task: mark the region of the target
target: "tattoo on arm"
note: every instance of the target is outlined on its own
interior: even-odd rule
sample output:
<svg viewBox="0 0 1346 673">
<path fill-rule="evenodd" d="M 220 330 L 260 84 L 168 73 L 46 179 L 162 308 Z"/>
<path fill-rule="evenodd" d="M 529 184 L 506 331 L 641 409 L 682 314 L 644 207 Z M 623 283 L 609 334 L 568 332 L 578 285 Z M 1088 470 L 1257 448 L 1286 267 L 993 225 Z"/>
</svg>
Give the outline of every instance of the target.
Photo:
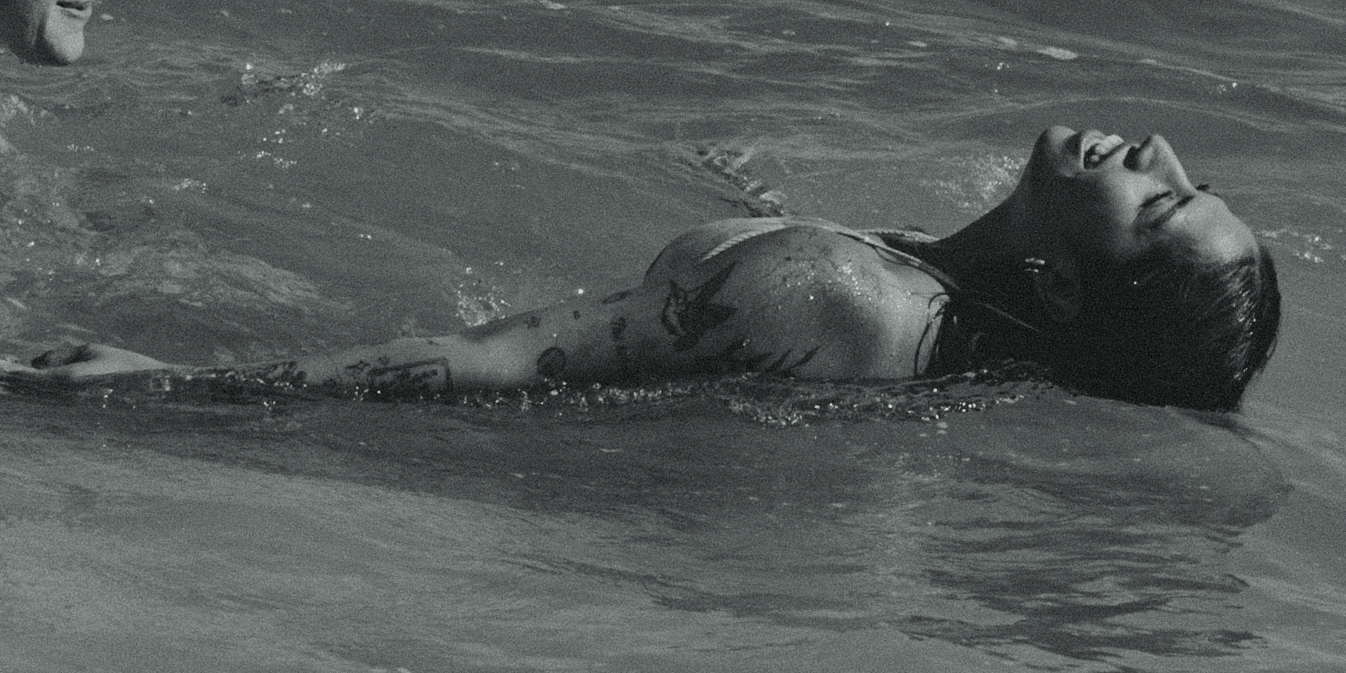
<svg viewBox="0 0 1346 673">
<path fill-rule="evenodd" d="M 547 379 L 560 379 L 564 377 L 566 368 L 566 354 L 563 349 L 556 347 L 549 347 L 541 353 L 536 364 L 536 370 L 539 375 Z"/>
<path fill-rule="evenodd" d="M 628 322 L 626 316 L 615 316 L 610 323 L 610 333 L 620 374 L 624 378 L 629 378 L 634 370 L 629 349 L 625 341 L 625 333 Z"/>
<path fill-rule="evenodd" d="M 814 346 L 793 362 L 789 362 L 790 357 L 793 353 L 793 349 L 789 349 L 784 353 L 765 370 L 767 373 L 779 373 L 787 375 L 793 375 L 795 370 L 805 365 L 812 360 L 819 350 L 821 346 Z"/>
<path fill-rule="evenodd" d="M 174 392 L 206 394 L 212 397 L 223 396 L 228 399 L 239 400 L 268 392 L 295 392 L 304 390 L 309 387 L 307 372 L 299 368 L 298 361 L 284 361 L 282 362 L 233 368 L 229 367 L 214 367 L 199 369 L 183 374 L 171 373 L 154 377 L 151 381 L 151 388 L 160 393 Z"/>
<path fill-rule="evenodd" d="M 391 399 L 426 398 L 452 392 L 453 387 L 450 366 L 444 357 L 391 365 L 387 356 L 378 359 L 377 364 L 362 360 L 344 367 L 345 376 L 342 382 L 330 377 L 322 382 L 323 388 L 332 393 L 353 393 L 359 399 Z M 232 369 L 224 368 L 207 370 L 201 378 L 219 381 L 232 386 L 256 386 L 294 391 L 310 388 L 307 372 L 300 369 L 296 360 L 250 369 Z"/>
<path fill-rule="evenodd" d="M 677 337 L 673 345 L 675 350 L 685 351 L 695 347 L 706 333 L 728 320 L 738 309 L 714 301 L 715 296 L 722 288 L 734 270 L 735 264 L 729 264 L 699 287 L 687 290 L 670 280 L 670 290 L 661 315 L 662 324 L 670 335 Z"/>
<path fill-rule="evenodd" d="M 621 301 L 632 295 L 632 291 L 628 290 L 622 290 L 614 293 L 604 298 L 601 302 L 602 305 L 607 305 Z"/>
<path fill-rule="evenodd" d="M 364 373 L 364 383 L 369 392 L 378 397 L 397 398 L 433 397 L 446 392 L 452 392 L 453 386 L 451 372 L 447 359 L 441 357 L 393 365 L 384 364 L 366 369 Z"/>
<path fill-rule="evenodd" d="M 299 369 L 297 361 L 286 361 L 264 368 L 255 374 L 256 377 L 274 386 L 297 388 L 306 385 L 307 372 Z"/>
<path fill-rule="evenodd" d="M 742 340 L 732 345 L 719 355 L 718 359 L 727 365 L 731 370 L 756 372 L 792 376 L 796 370 L 810 362 L 820 350 L 821 346 L 816 346 L 796 357 L 793 349 L 788 349 L 778 355 L 774 352 L 756 353 L 746 353 L 746 345 Z"/>
<path fill-rule="evenodd" d="M 251 384 L 275 388 L 292 389 L 301 389 L 307 386 L 307 373 L 299 368 L 296 360 L 250 367 L 231 368 L 227 367 L 215 367 L 198 370 L 185 377 L 186 380 L 217 381 L 233 384 Z M 168 391 L 172 387 L 166 384 L 164 389 Z"/>
</svg>

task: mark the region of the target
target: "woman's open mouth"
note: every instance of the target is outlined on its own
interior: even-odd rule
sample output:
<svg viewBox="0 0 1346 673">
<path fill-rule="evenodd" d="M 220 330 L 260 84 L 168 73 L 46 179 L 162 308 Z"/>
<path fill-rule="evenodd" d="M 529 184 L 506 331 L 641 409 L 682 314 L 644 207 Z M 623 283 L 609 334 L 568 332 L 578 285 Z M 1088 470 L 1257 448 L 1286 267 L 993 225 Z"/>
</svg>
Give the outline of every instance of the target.
<svg viewBox="0 0 1346 673">
<path fill-rule="evenodd" d="M 1114 153 L 1125 145 L 1125 140 L 1116 134 L 1106 135 L 1094 129 L 1083 133 L 1080 140 L 1081 155 L 1081 164 L 1086 169 L 1096 168 L 1107 160 Z"/>
</svg>

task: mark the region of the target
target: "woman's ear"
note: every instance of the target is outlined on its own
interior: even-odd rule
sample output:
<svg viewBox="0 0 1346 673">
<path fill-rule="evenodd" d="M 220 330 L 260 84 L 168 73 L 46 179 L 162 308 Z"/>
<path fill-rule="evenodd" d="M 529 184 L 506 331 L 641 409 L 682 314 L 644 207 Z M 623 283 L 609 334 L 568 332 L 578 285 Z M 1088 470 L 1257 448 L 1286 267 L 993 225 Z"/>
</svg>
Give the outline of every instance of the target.
<svg viewBox="0 0 1346 673">
<path fill-rule="evenodd" d="M 1042 263 L 1033 275 L 1034 289 L 1047 315 L 1052 321 L 1064 323 L 1073 321 L 1080 313 L 1082 298 L 1082 285 L 1078 268 L 1073 258 L 1063 257 Z"/>
</svg>

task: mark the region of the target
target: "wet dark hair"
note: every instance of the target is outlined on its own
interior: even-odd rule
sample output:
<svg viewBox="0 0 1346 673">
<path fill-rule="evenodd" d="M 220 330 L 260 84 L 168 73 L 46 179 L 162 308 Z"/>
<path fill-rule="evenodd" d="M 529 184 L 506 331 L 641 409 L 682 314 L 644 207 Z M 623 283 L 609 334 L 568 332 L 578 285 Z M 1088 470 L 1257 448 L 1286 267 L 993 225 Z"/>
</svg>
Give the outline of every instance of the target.
<svg viewBox="0 0 1346 673">
<path fill-rule="evenodd" d="M 928 373 L 936 375 L 987 367 L 1008 360 L 1030 360 L 1046 367 L 1050 379 L 1087 394 L 1140 403 L 1222 411 L 1236 410 L 1249 383 L 1262 370 L 1274 349 L 1280 322 L 1280 297 L 1275 264 L 1261 245 L 1255 255 L 1220 264 L 1197 261 L 1187 250 L 1160 247 L 1127 262 L 1091 263 L 1081 278 L 1081 312 L 1068 322 L 1048 319 L 1021 260 L 992 260 L 972 266 L 974 278 L 959 277 L 963 290 L 952 293 Z"/>
</svg>

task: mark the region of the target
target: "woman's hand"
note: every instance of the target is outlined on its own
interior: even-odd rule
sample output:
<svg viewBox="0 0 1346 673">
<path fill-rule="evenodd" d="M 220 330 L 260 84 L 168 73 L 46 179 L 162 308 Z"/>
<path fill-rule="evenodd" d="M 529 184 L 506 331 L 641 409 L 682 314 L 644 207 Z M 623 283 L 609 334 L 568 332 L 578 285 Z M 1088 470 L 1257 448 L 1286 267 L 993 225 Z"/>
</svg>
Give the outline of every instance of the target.
<svg viewBox="0 0 1346 673">
<path fill-rule="evenodd" d="M 75 346 L 68 346 L 48 351 L 33 359 L 31 368 L 24 368 L 30 373 L 42 376 L 75 380 L 105 375 L 147 370 L 170 369 L 171 365 L 132 351 L 98 344 L 83 344 Z M 5 368 L 6 372 L 20 370 Z"/>
<path fill-rule="evenodd" d="M 16 374 L 21 375 L 30 374 L 36 374 L 37 370 L 31 366 L 12 359 L 8 356 L 0 357 L 0 376 L 8 374 Z"/>
<path fill-rule="evenodd" d="M 85 386 L 115 375 L 142 371 L 172 369 L 170 365 L 137 353 L 104 345 L 84 344 L 76 346 L 67 346 L 45 352 L 26 364 L 6 358 L 0 358 L 0 391 L 30 396 L 64 395 L 79 391 Z"/>
</svg>

